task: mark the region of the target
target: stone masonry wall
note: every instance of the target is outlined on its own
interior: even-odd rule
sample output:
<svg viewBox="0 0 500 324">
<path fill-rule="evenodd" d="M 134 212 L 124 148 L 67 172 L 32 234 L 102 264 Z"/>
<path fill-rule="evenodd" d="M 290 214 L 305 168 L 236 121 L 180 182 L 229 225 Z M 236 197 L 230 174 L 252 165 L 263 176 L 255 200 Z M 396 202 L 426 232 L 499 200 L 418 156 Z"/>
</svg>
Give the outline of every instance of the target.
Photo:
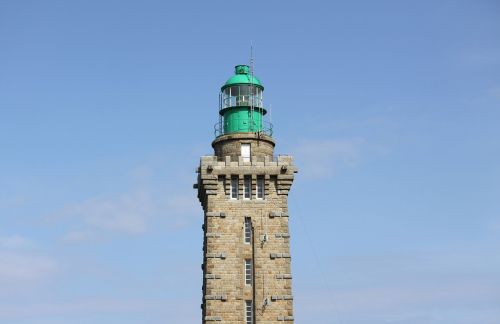
<svg viewBox="0 0 500 324">
<path fill-rule="evenodd" d="M 223 162 L 216 156 L 203 156 L 198 171 L 197 189 L 199 198 L 204 210 L 204 257 L 202 266 L 204 278 L 203 283 L 202 323 L 245 323 L 245 300 L 252 300 L 254 305 L 255 323 L 293 323 L 293 305 L 290 248 L 289 243 L 287 198 L 296 170 L 292 158 L 288 156 L 280 156 L 274 161 L 271 156 L 266 156 L 262 162 L 252 156 L 252 162 L 233 161 L 228 155 Z M 252 259 L 254 268 L 253 285 L 245 285 L 244 266 L 245 259 Z M 253 244 L 244 244 L 244 223 L 245 217 L 250 217 L 253 229 Z M 239 200 L 230 199 L 230 176 L 239 176 Z M 256 199 L 256 184 L 257 176 L 265 176 L 265 199 Z M 243 200 L 244 176 L 252 176 L 252 196 L 250 200 Z"/>
<path fill-rule="evenodd" d="M 255 161 L 264 161 L 264 157 L 267 156 L 272 157 L 273 155 L 275 144 L 273 139 L 267 135 L 255 133 L 236 133 L 234 134 L 227 134 L 219 137 L 213 141 L 212 145 L 215 151 L 215 155 L 219 157 L 219 159 L 224 159 L 226 156 L 230 156 L 231 161 L 238 161 L 238 159 L 241 154 L 241 144 L 251 144 L 251 151 Z"/>
</svg>

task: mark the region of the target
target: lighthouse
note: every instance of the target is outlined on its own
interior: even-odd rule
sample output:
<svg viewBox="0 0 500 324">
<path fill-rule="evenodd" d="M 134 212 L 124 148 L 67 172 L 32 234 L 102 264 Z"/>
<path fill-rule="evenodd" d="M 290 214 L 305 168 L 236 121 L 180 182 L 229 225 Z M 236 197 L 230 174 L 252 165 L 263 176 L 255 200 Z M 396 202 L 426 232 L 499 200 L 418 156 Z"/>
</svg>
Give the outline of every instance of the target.
<svg viewBox="0 0 500 324">
<path fill-rule="evenodd" d="M 273 126 L 266 120 L 268 113 L 263 102 L 264 86 L 248 65 L 237 65 L 233 75 L 222 85 L 219 95 L 218 121 L 215 125 L 212 144 L 214 155 L 202 156 L 197 170 L 198 176 L 195 186 L 204 212 L 203 233 L 203 262 L 201 267 L 203 274 L 202 299 L 202 323 L 232 323 L 236 324 L 275 323 L 294 323 L 288 202 L 288 195 L 297 170 L 291 156 L 274 154 Z"/>
</svg>

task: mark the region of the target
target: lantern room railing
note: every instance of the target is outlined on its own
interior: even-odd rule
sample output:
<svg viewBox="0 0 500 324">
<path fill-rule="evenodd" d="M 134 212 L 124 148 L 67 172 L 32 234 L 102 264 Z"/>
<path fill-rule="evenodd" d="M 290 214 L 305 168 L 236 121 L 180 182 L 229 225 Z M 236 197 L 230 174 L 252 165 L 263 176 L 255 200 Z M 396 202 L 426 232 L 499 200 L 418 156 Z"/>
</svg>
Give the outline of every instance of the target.
<svg viewBox="0 0 500 324">
<path fill-rule="evenodd" d="M 254 132 L 255 133 L 262 133 L 266 135 L 271 136 L 273 135 L 273 124 L 269 122 L 263 121 L 262 122 L 262 129 L 258 130 L 257 128 Z M 229 132 L 225 132 L 224 130 L 224 126 L 222 121 L 218 121 L 214 126 L 214 131 L 215 137 L 217 137 L 228 134 L 236 133 L 238 133 L 233 131 Z"/>
</svg>

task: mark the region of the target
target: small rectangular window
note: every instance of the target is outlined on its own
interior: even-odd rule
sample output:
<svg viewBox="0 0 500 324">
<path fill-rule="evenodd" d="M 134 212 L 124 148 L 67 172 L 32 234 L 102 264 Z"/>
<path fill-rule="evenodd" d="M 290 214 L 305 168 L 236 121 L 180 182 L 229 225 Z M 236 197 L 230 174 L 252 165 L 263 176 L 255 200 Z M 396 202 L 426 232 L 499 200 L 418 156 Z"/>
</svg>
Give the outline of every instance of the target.
<svg viewBox="0 0 500 324">
<path fill-rule="evenodd" d="M 241 154 L 243 162 L 250 162 L 251 151 L 250 148 L 250 144 L 241 144 Z"/>
<path fill-rule="evenodd" d="M 259 199 L 264 199 L 265 193 L 264 184 L 265 184 L 263 176 L 258 176 L 257 178 L 257 182 L 256 191 L 257 189 L 256 198 Z"/>
<path fill-rule="evenodd" d="M 244 228 L 244 243 L 249 244 L 251 243 L 252 239 L 252 227 L 251 218 L 249 217 L 245 217 Z"/>
<path fill-rule="evenodd" d="M 230 198 L 233 199 L 238 199 L 238 177 L 236 176 L 232 176 L 231 179 Z"/>
<path fill-rule="evenodd" d="M 249 176 L 245 176 L 244 179 L 244 199 L 251 199 L 251 177 Z"/>
<path fill-rule="evenodd" d="M 245 303 L 245 323 L 248 324 L 253 324 L 253 304 L 252 300 L 246 300 Z"/>
<path fill-rule="evenodd" d="M 245 284 L 248 285 L 252 285 L 252 260 L 250 259 L 245 259 Z"/>
</svg>

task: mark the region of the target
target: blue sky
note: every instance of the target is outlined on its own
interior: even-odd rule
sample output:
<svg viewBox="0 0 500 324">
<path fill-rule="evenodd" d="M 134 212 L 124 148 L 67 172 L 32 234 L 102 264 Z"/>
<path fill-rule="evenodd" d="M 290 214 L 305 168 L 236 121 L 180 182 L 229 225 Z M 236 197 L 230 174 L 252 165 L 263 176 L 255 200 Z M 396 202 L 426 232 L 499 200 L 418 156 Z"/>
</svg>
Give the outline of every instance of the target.
<svg viewBox="0 0 500 324">
<path fill-rule="evenodd" d="M 217 120 L 218 89 L 233 72 L 233 65 L 248 63 L 250 43 L 254 45 L 255 72 L 265 85 L 265 103 L 271 106 L 278 153 L 293 154 L 300 169 L 290 196 L 290 226 L 293 262 L 295 315 L 297 323 L 388 324 L 500 324 L 500 3 L 493 1 L 256 1 L 250 2 L 206 1 L 190 2 L 146 1 L 0 1 L 0 320 L 2 324 L 199 323 L 201 313 L 202 211 L 192 186 L 200 154 L 212 154 L 213 125 Z"/>
</svg>

